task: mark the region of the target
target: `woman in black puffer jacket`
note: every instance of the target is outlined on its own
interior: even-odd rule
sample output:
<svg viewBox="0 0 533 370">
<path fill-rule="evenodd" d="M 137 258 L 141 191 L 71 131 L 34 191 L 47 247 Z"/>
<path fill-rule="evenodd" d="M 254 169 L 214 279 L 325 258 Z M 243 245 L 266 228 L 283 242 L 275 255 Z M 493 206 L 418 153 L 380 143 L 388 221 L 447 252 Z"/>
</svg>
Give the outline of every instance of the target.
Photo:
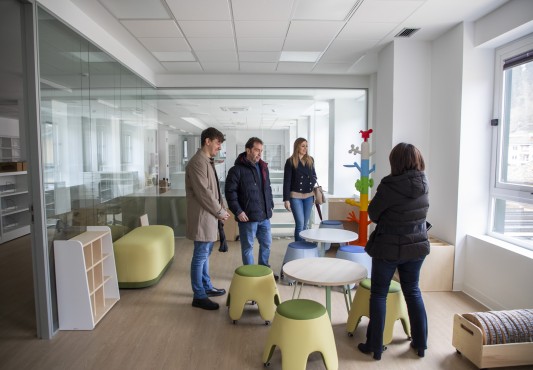
<svg viewBox="0 0 533 370">
<path fill-rule="evenodd" d="M 398 269 L 402 291 L 406 300 L 411 327 L 412 345 L 419 357 L 424 357 L 424 352 L 427 347 L 427 317 L 423 300 L 419 287 L 419 276 L 421 267 L 426 255 L 431 251 L 427 233 L 428 224 L 425 219 L 429 208 L 428 191 L 428 182 L 424 172 L 425 166 L 423 158 L 419 150 L 411 144 L 401 143 L 392 148 L 389 158 L 391 169 L 391 174 L 383 178 L 368 208 L 368 216 L 377 226 L 370 236 L 366 246 L 366 251 L 372 258 L 370 309 L 370 320 L 368 326 L 366 343 L 360 343 L 358 349 L 364 353 L 373 353 L 374 359 L 380 360 L 383 349 L 383 333 L 385 322 L 387 293 L 389 286 L 396 269 Z"/>
</svg>

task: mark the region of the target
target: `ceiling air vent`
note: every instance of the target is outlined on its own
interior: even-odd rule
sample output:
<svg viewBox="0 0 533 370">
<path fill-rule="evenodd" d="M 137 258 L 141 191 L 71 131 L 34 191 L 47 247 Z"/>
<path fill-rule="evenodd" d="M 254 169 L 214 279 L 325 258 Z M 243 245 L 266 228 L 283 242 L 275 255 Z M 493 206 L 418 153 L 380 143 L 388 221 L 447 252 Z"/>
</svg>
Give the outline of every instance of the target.
<svg viewBox="0 0 533 370">
<path fill-rule="evenodd" d="M 405 38 L 410 37 L 415 33 L 421 29 L 419 28 L 404 28 L 397 34 L 393 37 L 400 37 Z"/>
</svg>

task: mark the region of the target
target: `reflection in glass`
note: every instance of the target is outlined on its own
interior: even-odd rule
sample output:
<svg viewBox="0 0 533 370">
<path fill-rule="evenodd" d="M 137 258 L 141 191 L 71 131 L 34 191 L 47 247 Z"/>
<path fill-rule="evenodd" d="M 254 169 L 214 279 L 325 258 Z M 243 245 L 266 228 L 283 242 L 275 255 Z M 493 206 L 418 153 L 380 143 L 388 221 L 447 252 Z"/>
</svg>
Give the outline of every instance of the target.
<svg viewBox="0 0 533 370">
<path fill-rule="evenodd" d="M 505 92 L 504 107 L 504 116 L 503 129 L 505 133 L 503 136 L 504 140 L 504 152 L 502 157 L 501 172 L 502 181 L 516 184 L 533 186 L 533 103 L 533 60 L 505 70 L 504 77 Z"/>
</svg>

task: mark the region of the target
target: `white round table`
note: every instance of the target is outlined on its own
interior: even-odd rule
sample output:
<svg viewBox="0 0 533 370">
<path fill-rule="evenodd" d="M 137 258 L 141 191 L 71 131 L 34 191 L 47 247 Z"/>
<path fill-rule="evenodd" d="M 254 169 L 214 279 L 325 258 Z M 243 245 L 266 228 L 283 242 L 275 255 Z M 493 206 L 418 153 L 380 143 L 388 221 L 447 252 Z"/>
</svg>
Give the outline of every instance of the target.
<svg viewBox="0 0 533 370">
<path fill-rule="evenodd" d="M 304 284 L 308 284 L 322 286 L 326 287 L 326 308 L 331 319 L 331 286 L 344 286 L 344 294 L 346 306 L 349 313 L 352 300 L 349 285 L 357 283 L 367 277 L 368 271 L 363 265 L 347 260 L 335 258 L 323 257 L 317 257 L 315 258 L 309 258 L 297 259 L 286 263 L 283 267 L 283 271 L 284 275 L 296 281 L 295 287 L 293 293 L 293 299 L 295 298 L 299 282 L 301 284 L 299 293 Z"/>
<path fill-rule="evenodd" d="M 308 229 L 301 231 L 299 235 L 304 239 L 310 242 L 329 243 L 347 243 L 358 239 L 358 234 L 354 232 L 348 230 L 340 229 L 318 228 L 313 229 Z M 319 252 L 319 256 L 324 256 L 325 252 L 323 243 L 321 245 Z"/>
</svg>

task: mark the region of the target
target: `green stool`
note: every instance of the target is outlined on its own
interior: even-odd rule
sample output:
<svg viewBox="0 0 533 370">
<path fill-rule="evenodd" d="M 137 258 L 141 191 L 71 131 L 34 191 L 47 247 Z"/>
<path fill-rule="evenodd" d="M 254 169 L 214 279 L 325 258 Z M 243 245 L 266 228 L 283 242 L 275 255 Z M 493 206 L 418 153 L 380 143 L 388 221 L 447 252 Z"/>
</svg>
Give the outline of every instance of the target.
<svg viewBox="0 0 533 370">
<path fill-rule="evenodd" d="M 406 303 L 399 283 L 393 280 L 389 287 L 389 291 L 387 296 L 385 324 L 383 338 L 383 345 L 389 344 L 392 341 L 394 325 L 397 319 L 400 319 L 405 333 L 409 339 L 411 335 L 409 318 L 408 316 Z M 370 295 L 371 283 L 371 279 L 364 279 L 358 286 L 349 314 L 347 324 L 347 333 L 352 336 L 358 325 L 362 316 L 369 317 Z"/>
<path fill-rule="evenodd" d="M 260 265 L 245 265 L 236 269 L 234 273 L 227 298 L 226 304 L 229 308 L 229 315 L 235 325 L 237 320 L 241 318 L 246 302 L 251 301 L 257 302 L 260 315 L 268 326 L 272 320 L 275 314 L 276 306 L 281 302 L 280 297 L 272 270 L 269 267 Z"/>
<path fill-rule="evenodd" d="M 263 353 L 263 362 L 265 366 L 269 365 L 276 346 L 281 350 L 282 369 L 306 370 L 308 356 L 312 353 L 317 351 L 321 353 L 326 369 L 338 369 L 338 360 L 336 347 L 331 323 L 325 307 L 317 302 L 305 299 L 294 299 L 282 303 L 278 305 Z"/>
</svg>

